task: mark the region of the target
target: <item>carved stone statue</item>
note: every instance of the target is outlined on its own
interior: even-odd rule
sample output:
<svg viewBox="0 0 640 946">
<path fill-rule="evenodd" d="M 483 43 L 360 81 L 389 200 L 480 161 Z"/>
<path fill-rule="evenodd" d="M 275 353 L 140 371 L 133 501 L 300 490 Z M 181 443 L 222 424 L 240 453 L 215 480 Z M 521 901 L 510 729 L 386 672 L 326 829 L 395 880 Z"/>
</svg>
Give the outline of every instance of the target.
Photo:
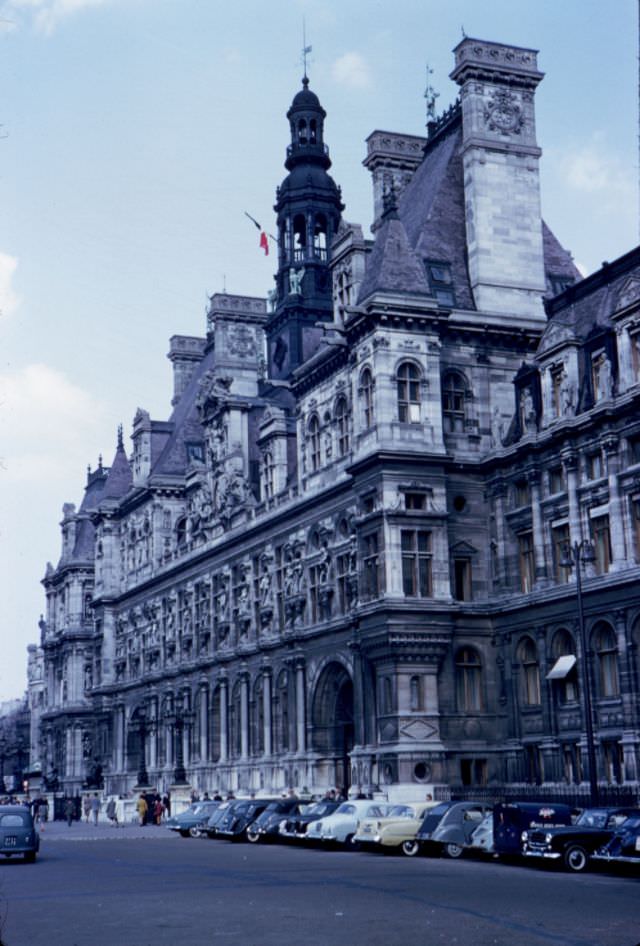
<svg viewBox="0 0 640 946">
<path fill-rule="evenodd" d="M 299 269 L 289 268 L 289 294 L 300 294 L 302 290 L 302 283 L 305 272 L 305 268 L 303 267 Z"/>
</svg>

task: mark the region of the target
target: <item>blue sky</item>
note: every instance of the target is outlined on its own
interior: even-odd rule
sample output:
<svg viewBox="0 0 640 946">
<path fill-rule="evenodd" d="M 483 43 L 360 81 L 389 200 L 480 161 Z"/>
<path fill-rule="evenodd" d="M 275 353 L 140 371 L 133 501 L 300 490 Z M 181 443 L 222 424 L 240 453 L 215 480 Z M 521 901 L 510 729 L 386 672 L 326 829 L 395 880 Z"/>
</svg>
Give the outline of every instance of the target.
<svg viewBox="0 0 640 946">
<path fill-rule="evenodd" d="M 171 334 L 203 334 L 207 295 L 219 290 L 263 296 L 272 287 L 273 257 L 259 254 L 256 230 L 242 214 L 246 210 L 273 230 L 273 204 L 288 141 L 287 108 L 301 81 L 302 17 L 312 51 L 308 74 L 328 114 L 324 132 L 346 205 L 345 218 L 370 226 L 371 185 L 362 163 L 365 137 L 376 128 L 422 134 L 425 122 L 425 67 L 431 65 L 440 110 L 454 100 L 452 49 L 465 34 L 540 49 L 539 66 L 547 74 L 536 95 L 538 140 L 542 148 L 543 216 L 586 273 L 626 251 L 638 242 L 638 150 L 637 5 L 635 0 L 476 0 L 236 0 L 235 4 L 185 0 L 0 0 L 0 439 L 0 573 L 2 577 L 0 700 L 20 695 L 25 686 L 26 646 L 38 638 L 37 619 L 45 604 L 40 582 L 47 560 L 58 561 L 61 503 L 81 501 L 87 464 L 113 458 L 118 422 L 128 431 L 138 405 L 162 420 L 170 412 L 171 376 L 166 354 Z"/>
</svg>

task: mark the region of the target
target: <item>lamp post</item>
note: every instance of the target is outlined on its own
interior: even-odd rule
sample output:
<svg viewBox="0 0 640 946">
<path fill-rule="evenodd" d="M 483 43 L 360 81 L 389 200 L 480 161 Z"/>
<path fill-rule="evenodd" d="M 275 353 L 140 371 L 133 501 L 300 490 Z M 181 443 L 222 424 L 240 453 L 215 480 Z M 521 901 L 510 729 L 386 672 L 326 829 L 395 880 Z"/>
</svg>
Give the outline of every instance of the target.
<svg viewBox="0 0 640 946">
<path fill-rule="evenodd" d="M 576 541 L 572 546 L 569 542 L 564 546 L 560 566 L 567 568 L 575 567 L 576 581 L 576 591 L 581 652 L 581 661 L 583 685 L 585 721 L 591 802 L 594 806 L 599 804 L 599 795 L 592 712 L 592 685 L 590 669 L 587 651 L 587 643 L 583 610 L 581 566 L 591 564 L 596 560 L 595 552 L 592 543 L 588 540 Z"/>
<path fill-rule="evenodd" d="M 165 718 L 168 723 L 173 726 L 175 737 L 175 758 L 176 762 L 174 772 L 174 785 L 183 785 L 188 784 L 184 762 L 183 737 L 185 726 L 193 715 L 191 711 L 185 709 L 183 696 L 180 693 L 175 699 L 173 705 L 173 709 L 166 712 Z"/>
<path fill-rule="evenodd" d="M 146 786 L 149 784 L 149 778 L 146 766 L 146 739 L 149 729 L 146 706 L 143 704 L 138 709 L 136 716 L 136 727 L 139 735 L 140 747 L 140 752 L 138 772 L 137 778 L 139 787 Z"/>
</svg>

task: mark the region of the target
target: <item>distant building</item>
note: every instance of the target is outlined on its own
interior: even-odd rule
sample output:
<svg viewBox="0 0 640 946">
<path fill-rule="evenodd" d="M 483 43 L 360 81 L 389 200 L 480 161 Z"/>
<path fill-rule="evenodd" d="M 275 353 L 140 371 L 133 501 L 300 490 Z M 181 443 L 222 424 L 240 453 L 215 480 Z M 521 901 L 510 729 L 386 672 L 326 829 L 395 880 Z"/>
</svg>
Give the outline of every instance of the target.
<svg viewBox="0 0 640 946">
<path fill-rule="evenodd" d="M 185 780 L 201 790 L 275 790 L 333 785 L 408 791 L 502 785 L 585 783 L 588 761 L 574 570 L 566 565 L 566 546 L 591 541 L 596 558 L 582 575 L 599 780 L 638 784 L 640 592 L 640 251 L 636 250 L 585 280 L 541 218 L 534 96 L 542 76 L 533 50 L 465 38 L 455 49 L 454 79 L 461 99 L 429 127 L 427 138 L 373 131 L 365 162 L 373 177 L 375 242 L 342 219 L 341 193 L 330 176 L 323 108 L 305 79 L 290 108 L 286 176 L 277 193 L 278 268 L 270 300 L 220 294 L 211 297 L 205 337 L 173 336 L 168 354 L 174 368 L 173 413 L 163 422 L 138 409 L 128 458 L 121 433 L 112 465 L 90 473 L 81 507 L 64 506 L 62 559 L 46 573 L 47 614 L 41 644 L 45 701 L 40 718 L 40 762 L 67 790 L 103 782 L 112 793 L 146 782 L 162 787 Z"/>
</svg>

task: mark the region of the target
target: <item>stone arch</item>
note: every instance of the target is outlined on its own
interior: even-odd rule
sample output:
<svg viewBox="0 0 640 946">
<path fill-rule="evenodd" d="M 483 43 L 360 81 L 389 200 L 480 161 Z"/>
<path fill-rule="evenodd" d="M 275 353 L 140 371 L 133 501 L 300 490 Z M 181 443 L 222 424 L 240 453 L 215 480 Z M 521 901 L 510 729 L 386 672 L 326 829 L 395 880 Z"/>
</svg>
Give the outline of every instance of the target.
<svg viewBox="0 0 640 946">
<path fill-rule="evenodd" d="M 333 762 L 335 774 L 335 785 L 347 789 L 350 783 L 350 769 L 349 756 L 354 744 L 354 698 L 352 677 L 342 663 L 332 660 L 323 667 L 317 678 L 313 692 L 311 713 L 313 750 L 321 753 Z"/>
</svg>

